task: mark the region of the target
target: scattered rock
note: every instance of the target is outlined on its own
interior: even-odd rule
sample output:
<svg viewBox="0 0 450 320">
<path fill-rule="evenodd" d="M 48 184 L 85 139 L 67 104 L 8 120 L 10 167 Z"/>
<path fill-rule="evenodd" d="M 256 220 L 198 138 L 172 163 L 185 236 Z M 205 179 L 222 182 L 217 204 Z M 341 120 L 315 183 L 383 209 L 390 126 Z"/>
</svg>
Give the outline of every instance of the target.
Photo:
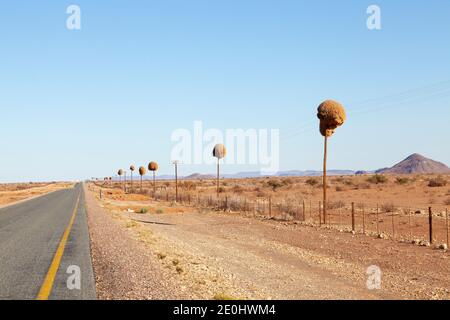
<svg viewBox="0 0 450 320">
<path fill-rule="evenodd" d="M 377 236 L 377 238 L 382 239 L 388 239 L 387 235 L 383 233 L 379 233 Z"/>
<path fill-rule="evenodd" d="M 420 246 L 429 247 L 430 247 L 430 243 L 429 241 L 421 240 L 419 243 Z"/>
</svg>

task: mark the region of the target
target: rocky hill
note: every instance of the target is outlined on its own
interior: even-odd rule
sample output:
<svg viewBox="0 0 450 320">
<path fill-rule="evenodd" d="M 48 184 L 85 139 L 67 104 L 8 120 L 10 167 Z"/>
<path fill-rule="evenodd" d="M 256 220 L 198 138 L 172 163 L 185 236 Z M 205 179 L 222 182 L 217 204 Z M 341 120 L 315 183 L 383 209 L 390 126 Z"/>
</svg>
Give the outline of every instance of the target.
<svg viewBox="0 0 450 320">
<path fill-rule="evenodd" d="M 441 174 L 450 174 L 450 168 L 444 164 L 425 157 L 419 154 L 413 154 L 408 157 L 402 161 L 390 168 L 386 168 L 378 170 L 377 169 L 377 173 L 381 173 L 406 174 L 426 174 L 430 173 Z"/>
</svg>

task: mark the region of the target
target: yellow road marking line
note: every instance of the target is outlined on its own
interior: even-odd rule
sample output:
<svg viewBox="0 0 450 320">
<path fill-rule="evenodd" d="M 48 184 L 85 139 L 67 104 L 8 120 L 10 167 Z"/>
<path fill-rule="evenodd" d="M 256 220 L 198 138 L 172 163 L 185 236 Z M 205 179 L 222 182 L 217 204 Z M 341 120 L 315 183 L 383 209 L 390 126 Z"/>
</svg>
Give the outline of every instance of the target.
<svg viewBox="0 0 450 320">
<path fill-rule="evenodd" d="M 56 275 L 60 265 L 62 257 L 64 253 L 65 247 L 78 210 L 79 201 L 81 196 L 79 196 L 72 214 L 69 224 L 66 228 L 51 264 L 44 281 L 37 296 L 36 300 L 48 300 L 48 298 L 51 293 Z"/>
</svg>

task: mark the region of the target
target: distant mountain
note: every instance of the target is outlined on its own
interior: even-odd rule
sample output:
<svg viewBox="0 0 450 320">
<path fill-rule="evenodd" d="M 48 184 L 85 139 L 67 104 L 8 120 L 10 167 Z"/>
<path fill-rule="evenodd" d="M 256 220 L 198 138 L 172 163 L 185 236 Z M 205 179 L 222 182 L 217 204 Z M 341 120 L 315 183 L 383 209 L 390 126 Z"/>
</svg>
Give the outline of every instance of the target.
<svg viewBox="0 0 450 320">
<path fill-rule="evenodd" d="M 450 168 L 444 164 L 425 157 L 421 155 L 416 153 L 411 155 L 402 161 L 390 168 L 386 168 L 377 170 L 376 173 L 389 174 L 387 173 L 398 174 L 423 174 L 434 173 L 441 174 L 450 173 Z"/>
<path fill-rule="evenodd" d="M 204 174 L 195 173 L 188 176 L 182 178 L 182 179 L 191 180 L 198 180 L 203 179 L 201 180 L 213 179 L 216 177 L 212 175 Z"/>
<path fill-rule="evenodd" d="M 297 170 L 291 170 L 287 171 L 280 171 L 273 175 L 265 175 L 258 171 L 250 172 L 241 172 L 234 174 L 226 174 L 222 177 L 235 179 L 244 178 L 256 178 L 273 176 L 284 177 L 292 177 L 315 176 L 321 176 L 323 171 L 307 170 L 303 171 Z M 336 175 L 352 175 L 356 172 L 352 170 L 327 170 L 327 174 L 331 176 Z"/>
</svg>

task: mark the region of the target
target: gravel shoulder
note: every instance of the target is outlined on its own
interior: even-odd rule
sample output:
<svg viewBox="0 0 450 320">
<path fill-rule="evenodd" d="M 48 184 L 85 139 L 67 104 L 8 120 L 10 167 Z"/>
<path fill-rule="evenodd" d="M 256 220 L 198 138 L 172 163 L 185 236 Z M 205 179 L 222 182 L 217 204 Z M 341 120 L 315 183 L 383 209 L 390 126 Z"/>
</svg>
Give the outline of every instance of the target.
<svg viewBox="0 0 450 320">
<path fill-rule="evenodd" d="M 143 299 L 155 300 L 162 299 L 186 299 L 190 297 L 180 283 L 173 279 L 173 273 L 161 266 L 152 250 L 145 245 L 129 227 L 127 221 L 118 218 L 102 209 L 93 196 L 85 186 L 85 195 L 91 246 L 91 252 L 96 284 L 97 298 L 103 300 L 120 300 Z"/>
<path fill-rule="evenodd" d="M 449 254 L 442 251 L 358 235 L 348 234 L 326 229 L 269 220 L 264 221 L 229 213 L 221 213 L 154 202 L 118 201 L 103 198 L 96 223 L 103 239 L 93 236 L 94 270 L 97 266 L 99 278 L 97 291 L 120 298 L 120 294 L 113 293 L 122 282 L 140 278 L 143 261 L 133 263 L 134 257 L 146 255 L 146 267 L 163 271 L 156 276 L 163 282 L 172 281 L 181 294 L 190 299 L 404 299 L 450 299 L 450 265 Z M 368 277 L 367 268 L 373 265 L 379 266 L 383 274 L 381 290 L 368 290 L 366 283 Z M 122 255 L 129 256 L 123 264 L 123 271 L 129 274 L 124 279 L 116 273 L 117 278 L 101 275 L 117 261 L 120 250 Z M 125 208 L 132 205 L 158 208 L 160 213 L 139 214 L 127 212 Z M 95 253 L 95 243 L 113 241 L 118 247 L 102 253 Z M 144 298 L 152 298 L 152 285 L 135 290 Z M 127 287 L 132 291 L 137 283 L 127 283 Z M 108 226 L 111 230 L 101 231 L 108 223 L 116 227 Z M 114 238 L 108 240 L 106 234 L 113 232 Z M 120 243 L 125 235 L 129 238 L 126 242 Z M 90 193 L 90 201 L 95 201 Z"/>
</svg>

